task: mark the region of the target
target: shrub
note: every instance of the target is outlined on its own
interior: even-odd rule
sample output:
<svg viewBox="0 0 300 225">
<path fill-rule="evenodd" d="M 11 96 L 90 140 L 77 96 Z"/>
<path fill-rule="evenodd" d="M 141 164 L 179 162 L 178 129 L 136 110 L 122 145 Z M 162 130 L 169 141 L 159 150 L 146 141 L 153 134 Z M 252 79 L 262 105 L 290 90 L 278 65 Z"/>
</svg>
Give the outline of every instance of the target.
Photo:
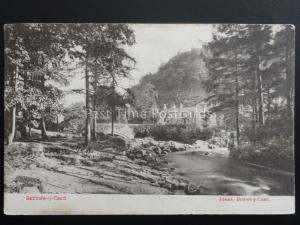
<svg viewBox="0 0 300 225">
<path fill-rule="evenodd" d="M 255 146 L 251 144 L 241 146 L 230 149 L 230 153 L 233 158 L 239 159 L 253 163 L 263 165 L 282 170 L 293 171 L 294 167 L 293 145 L 276 141 L 276 143 L 271 143 L 266 146 Z"/>
<path fill-rule="evenodd" d="M 200 129 L 193 126 L 177 125 L 172 124 L 170 125 L 160 125 L 144 126 L 134 127 L 135 137 L 139 138 L 146 137 L 152 137 L 156 140 L 167 141 L 171 140 L 173 141 L 177 141 L 183 143 L 191 144 L 195 142 L 197 140 L 205 140 L 203 141 L 210 139 L 212 136 L 213 131 L 207 128 L 203 129 Z"/>
<path fill-rule="evenodd" d="M 136 126 L 133 128 L 135 135 L 136 138 L 140 138 L 149 137 L 150 135 L 149 126 L 139 125 L 141 126 Z"/>
</svg>

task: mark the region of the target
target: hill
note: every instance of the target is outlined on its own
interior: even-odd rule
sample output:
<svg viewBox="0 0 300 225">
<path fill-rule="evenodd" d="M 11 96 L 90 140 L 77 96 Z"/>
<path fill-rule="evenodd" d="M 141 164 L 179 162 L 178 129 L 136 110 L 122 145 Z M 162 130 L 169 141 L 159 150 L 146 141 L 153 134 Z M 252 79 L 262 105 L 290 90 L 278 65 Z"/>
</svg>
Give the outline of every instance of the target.
<svg viewBox="0 0 300 225">
<path fill-rule="evenodd" d="M 166 63 L 159 68 L 157 73 L 145 75 L 140 81 L 140 83 L 132 88 L 132 90 L 139 102 L 139 98 L 145 98 L 141 92 L 142 89 L 145 94 L 145 89 L 149 88 L 149 82 L 157 92 L 156 101 L 159 107 L 161 107 L 165 104 L 169 107 L 175 103 L 177 107 L 181 102 L 186 107 L 193 105 L 208 96 L 208 95 L 203 86 L 203 81 L 205 81 L 208 75 L 204 60 L 204 58 L 207 53 L 202 49 L 193 49 L 190 51 L 179 53 L 173 57 Z"/>
</svg>

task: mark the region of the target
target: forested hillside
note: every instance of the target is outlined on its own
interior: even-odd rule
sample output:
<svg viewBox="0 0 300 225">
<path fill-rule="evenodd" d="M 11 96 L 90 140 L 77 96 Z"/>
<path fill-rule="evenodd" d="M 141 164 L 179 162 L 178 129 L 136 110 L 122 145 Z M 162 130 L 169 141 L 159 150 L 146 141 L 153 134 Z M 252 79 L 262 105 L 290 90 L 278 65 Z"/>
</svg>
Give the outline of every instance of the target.
<svg viewBox="0 0 300 225">
<path fill-rule="evenodd" d="M 185 106 L 189 106 L 208 96 L 202 83 L 207 79 L 207 70 L 203 59 L 206 54 L 204 50 L 194 49 L 187 52 L 179 53 L 172 58 L 166 63 L 159 68 L 157 73 L 153 74 L 147 74 L 140 80 L 140 84 L 132 88 L 136 93 L 136 98 L 142 98 L 147 97 L 140 92 L 146 88 L 149 88 L 149 82 L 153 85 L 157 92 L 157 103 L 161 108 L 165 103 L 169 106 L 175 103 L 178 106 L 181 102 Z"/>
</svg>

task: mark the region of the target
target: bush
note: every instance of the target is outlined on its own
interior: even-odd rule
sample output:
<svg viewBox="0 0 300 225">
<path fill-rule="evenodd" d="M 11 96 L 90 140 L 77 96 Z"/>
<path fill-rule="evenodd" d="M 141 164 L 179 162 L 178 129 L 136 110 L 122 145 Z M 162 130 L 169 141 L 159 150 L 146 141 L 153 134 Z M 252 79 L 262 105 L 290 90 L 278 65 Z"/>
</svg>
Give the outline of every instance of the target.
<svg viewBox="0 0 300 225">
<path fill-rule="evenodd" d="M 293 145 L 288 143 L 284 143 L 277 141 L 275 141 L 267 146 L 255 146 L 250 144 L 241 146 L 237 148 L 230 149 L 230 153 L 232 157 L 238 159 L 257 164 L 263 165 L 281 170 L 292 171 L 294 170 L 294 164 Z"/>
<path fill-rule="evenodd" d="M 275 168 L 285 170 L 292 171 L 294 167 L 294 163 L 293 148 L 294 144 L 293 131 L 293 121 L 291 118 L 283 117 L 279 117 L 266 120 L 264 125 L 256 125 L 255 132 L 251 126 L 245 127 L 241 134 L 241 142 L 243 145 L 237 148 L 230 149 L 232 157 L 259 164 L 264 165 Z"/>
<path fill-rule="evenodd" d="M 242 137 L 246 138 L 245 139 L 245 140 L 249 140 L 251 143 L 255 143 L 259 145 L 267 146 L 274 139 L 285 141 L 286 140 L 290 140 L 293 136 L 293 121 L 286 119 L 278 118 L 280 119 L 277 119 L 267 120 L 264 125 L 256 125 L 256 127 L 255 132 L 254 132 L 252 127 L 246 127 L 244 131 L 242 133 Z"/>
<path fill-rule="evenodd" d="M 133 129 L 135 134 L 135 138 L 140 138 L 149 137 L 150 135 L 150 130 L 149 126 L 139 125 L 141 126 L 135 126 Z"/>
<path fill-rule="evenodd" d="M 153 137 L 155 140 L 166 141 L 177 141 L 183 143 L 192 144 L 197 140 L 201 140 L 205 141 L 211 138 L 213 133 L 212 130 L 208 129 L 209 128 L 201 129 L 197 128 L 193 126 L 177 125 L 172 124 L 170 125 L 159 125 L 143 126 L 135 127 L 134 130 L 136 139 L 137 138 L 149 137 Z"/>
</svg>

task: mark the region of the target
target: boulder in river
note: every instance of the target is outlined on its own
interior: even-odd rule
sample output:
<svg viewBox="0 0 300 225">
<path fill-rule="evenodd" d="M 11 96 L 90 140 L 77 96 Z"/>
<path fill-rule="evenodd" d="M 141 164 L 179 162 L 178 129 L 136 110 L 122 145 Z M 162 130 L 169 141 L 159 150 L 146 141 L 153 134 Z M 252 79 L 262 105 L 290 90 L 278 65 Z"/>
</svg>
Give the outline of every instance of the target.
<svg viewBox="0 0 300 225">
<path fill-rule="evenodd" d="M 157 154 L 161 154 L 164 152 L 171 152 L 184 151 L 192 146 L 185 144 L 173 141 L 156 141 L 153 139 L 148 137 L 148 138 L 139 139 L 137 138 L 130 140 L 127 144 L 127 148 L 130 149 L 139 149 L 143 148 L 148 150 L 146 151 L 150 151 L 153 152 Z"/>
<path fill-rule="evenodd" d="M 196 195 L 200 194 L 200 188 L 196 185 L 191 183 L 187 185 L 186 185 L 184 190 L 185 194 L 190 195 Z"/>
<path fill-rule="evenodd" d="M 215 145 L 208 143 L 210 142 L 199 140 L 197 140 L 192 146 L 192 150 L 196 150 L 199 151 L 204 152 L 205 155 L 218 155 L 226 157 L 229 155 L 229 151 L 227 147 L 222 147 Z"/>
</svg>

